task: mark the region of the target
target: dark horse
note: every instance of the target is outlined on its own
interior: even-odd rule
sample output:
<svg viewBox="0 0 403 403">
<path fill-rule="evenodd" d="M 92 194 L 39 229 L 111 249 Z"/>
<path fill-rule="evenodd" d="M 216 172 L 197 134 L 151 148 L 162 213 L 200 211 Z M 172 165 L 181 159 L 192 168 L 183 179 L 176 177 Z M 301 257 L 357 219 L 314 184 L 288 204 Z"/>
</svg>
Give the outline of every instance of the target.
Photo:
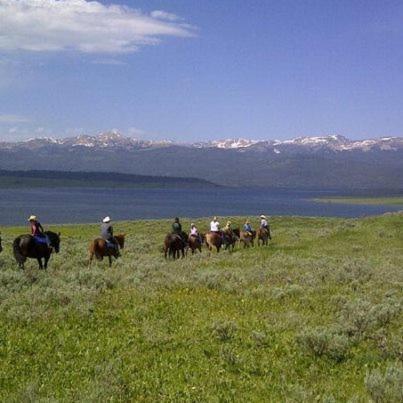
<svg viewBox="0 0 403 403">
<path fill-rule="evenodd" d="M 225 230 L 223 233 L 223 243 L 225 250 L 234 250 L 236 242 L 239 238 L 239 229 L 234 229 L 232 230 Z"/>
<path fill-rule="evenodd" d="M 90 255 L 89 260 L 89 266 L 92 262 L 95 255 L 97 260 L 102 261 L 105 256 L 107 256 L 109 260 L 109 268 L 112 264 L 112 256 L 116 259 L 120 256 L 119 250 L 120 249 L 124 249 L 125 241 L 125 234 L 119 234 L 114 237 L 119 245 L 119 249 L 115 247 L 112 245 L 108 245 L 107 241 L 101 238 L 97 238 L 89 244 L 89 250 Z"/>
<path fill-rule="evenodd" d="M 3 249 L 2 246 L 2 240 L 0 236 L 0 253 L 1 253 Z"/>
<path fill-rule="evenodd" d="M 171 257 L 174 259 L 179 258 L 181 253 L 183 259 L 184 255 L 185 257 L 185 252 L 186 242 L 184 239 L 183 235 L 175 234 L 170 233 L 166 235 L 164 242 L 164 254 L 165 258 Z"/>
<path fill-rule="evenodd" d="M 38 243 L 32 235 L 22 235 L 16 238 L 13 243 L 13 248 L 14 256 L 20 268 L 24 270 L 24 264 L 27 258 L 32 258 L 37 259 L 40 269 L 47 268 L 50 257 L 53 251 L 59 254 L 60 246 L 60 233 L 57 234 L 47 230 L 44 234 L 46 235 L 49 241 L 49 246 L 45 243 Z M 41 260 L 44 259 L 44 262 Z"/>
</svg>

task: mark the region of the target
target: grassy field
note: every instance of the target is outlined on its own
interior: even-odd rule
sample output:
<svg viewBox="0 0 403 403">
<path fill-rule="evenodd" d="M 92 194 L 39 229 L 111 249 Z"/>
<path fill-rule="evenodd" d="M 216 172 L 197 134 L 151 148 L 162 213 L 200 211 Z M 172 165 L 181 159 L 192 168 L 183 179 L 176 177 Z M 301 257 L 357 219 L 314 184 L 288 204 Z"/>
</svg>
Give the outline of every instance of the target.
<svg viewBox="0 0 403 403">
<path fill-rule="evenodd" d="M 273 240 L 270 246 L 209 255 L 207 251 L 180 261 L 164 261 L 161 250 L 162 240 L 169 227 L 168 221 L 115 223 L 115 231 L 128 233 L 127 245 L 122 258 L 109 269 L 106 261 L 87 268 L 87 243 L 98 234 L 98 226 L 53 226 L 49 229 L 62 231 L 62 251 L 52 259 L 49 271 L 38 271 L 32 260 L 23 273 L 17 269 L 12 257 L 10 245 L 14 237 L 25 230 L 18 228 L 2 228 L 4 250 L 0 257 L 0 401 L 30 402 L 35 401 L 209 401 L 216 402 L 300 401 L 402 402 L 403 329 L 402 325 L 403 247 L 403 214 L 388 214 L 383 216 L 359 219 L 276 217 L 272 219 Z M 206 220 L 202 221 L 199 228 L 205 229 Z"/>
<path fill-rule="evenodd" d="M 315 201 L 331 203 L 353 204 L 368 205 L 403 205 L 403 197 L 333 197 L 329 198 L 327 197 L 325 198 L 320 198 L 314 199 Z"/>
</svg>

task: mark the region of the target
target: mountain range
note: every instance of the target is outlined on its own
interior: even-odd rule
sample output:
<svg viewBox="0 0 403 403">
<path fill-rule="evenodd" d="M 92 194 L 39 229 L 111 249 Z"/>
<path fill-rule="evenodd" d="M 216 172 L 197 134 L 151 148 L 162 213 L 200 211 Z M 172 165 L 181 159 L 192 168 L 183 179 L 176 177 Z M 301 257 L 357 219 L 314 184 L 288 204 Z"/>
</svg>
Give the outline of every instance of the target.
<svg viewBox="0 0 403 403">
<path fill-rule="evenodd" d="M 83 135 L 64 139 L 36 138 L 21 142 L 0 142 L 0 169 L 7 170 L 97 171 L 173 177 L 191 177 L 204 179 L 218 184 L 233 186 L 274 187 L 308 189 L 378 189 L 399 190 L 403 189 L 403 137 L 386 137 L 364 140 L 350 140 L 345 137 L 336 135 L 309 137 L 300 137 L 289 140 L 264 140 L 230 139 L 193 143 L 176 143 L 169 141 L 147 141 L 124 136 L 116 132 L 106 132 L 95 136 Z"/>
</svg>

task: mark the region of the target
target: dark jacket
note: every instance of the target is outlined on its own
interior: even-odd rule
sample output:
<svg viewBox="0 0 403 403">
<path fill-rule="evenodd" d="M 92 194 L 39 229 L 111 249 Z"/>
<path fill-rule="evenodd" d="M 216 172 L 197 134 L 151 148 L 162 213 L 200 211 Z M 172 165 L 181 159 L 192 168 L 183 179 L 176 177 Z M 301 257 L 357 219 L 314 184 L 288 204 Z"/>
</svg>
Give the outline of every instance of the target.
<svg viewBox="0 0 403 403">
<path fill-rule="evenodd" d="M 172 231 L 174 234 L 178 234 L 181 235 L 182 233 L 182 227 L 180 223 L 178 222 L 174 222 L 172 225 Z"/>
<path fill-rule="evenodd" d="M 105 240 L 106 240 L 110 241 L 114 239 L 113 236 L 113 228 L 111 224 L 109 223 L 102 223 L 101 228 L 101 237 Z"/>
</svg>

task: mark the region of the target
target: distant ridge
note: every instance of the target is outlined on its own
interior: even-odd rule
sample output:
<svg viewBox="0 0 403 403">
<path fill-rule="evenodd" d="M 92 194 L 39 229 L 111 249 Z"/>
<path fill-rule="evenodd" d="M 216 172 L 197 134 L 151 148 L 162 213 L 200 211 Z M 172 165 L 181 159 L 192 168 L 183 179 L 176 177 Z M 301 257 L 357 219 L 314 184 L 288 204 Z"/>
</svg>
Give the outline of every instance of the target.
<svg viewBox="0 0 403 403">
<path fill-rule="evenodd" d="M 147 141 L 126 137 L 116 132 L 108 132 L 93 136 L 84 135 L 65 139 L 37 138 L 22 142 L 0 142 L 0 169 L 19 171 L 29 170 L 111 172 L 149 176 L 183 178 L 196 178 L 221 185 L 275 188 L 322 189 L 387 189 L 394 190 L 403 189 L 403 137 L 382 137 L 377 139 L 359 140 L 355 141 L 339 135 L 300 137 L 290 140 L 262 140 L 232 139 L 186 144 L 175 143 L 168 141 Z"/>
</svg>

